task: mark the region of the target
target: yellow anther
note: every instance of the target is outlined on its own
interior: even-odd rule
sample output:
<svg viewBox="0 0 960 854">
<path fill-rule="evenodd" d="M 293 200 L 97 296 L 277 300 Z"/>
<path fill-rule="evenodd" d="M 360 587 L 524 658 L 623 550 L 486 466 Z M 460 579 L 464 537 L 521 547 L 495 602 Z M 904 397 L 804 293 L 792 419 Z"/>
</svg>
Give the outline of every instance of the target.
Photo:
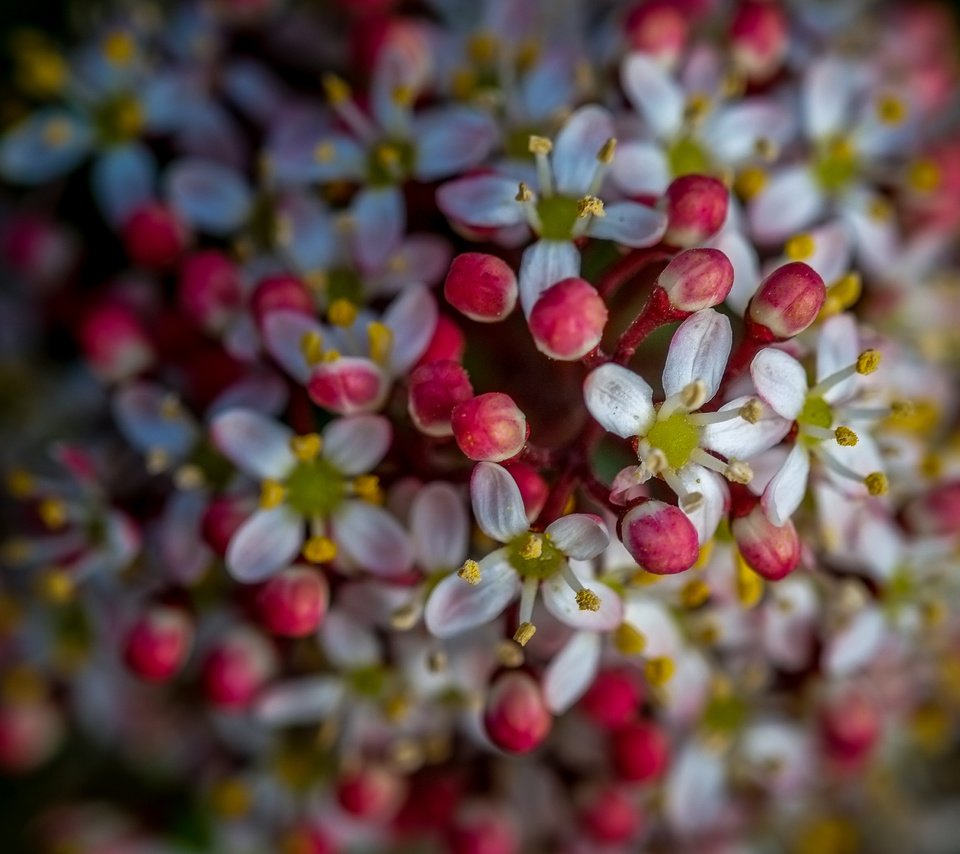
<svg viewBox="0 0 960 854">
<path fill-rule="evenodd" d="M 391 627 L 399 631 L 407 631 L 413 628 L 416 624 L 419 618 L 421 609 L 415 603 L 406 603 L 393 611 L 390 615 L 390 623 Z"/>
<path fill-rule="evenodd" d="M 206 478 L 202 469 L 197 465 L 190 463 L 186 463 L 177 468 L 173 476 L 175 485 L 179 490 L 186 491 L 198 489 L 206 485 Z"/>
<path fill-rule="evenodd" d="M 842 446 L 847 447 L 855 446 L 858 442 L 858 437 L 854 430 L 846 426 L 838 426 L 835 431 L 835 435 L 837 443 Z"/>
<path fill-rule="evenodd" d="M 427 658 L 427 665 L 430 672 L 439 673 L 446 671 L 449 662 L 446 653 L 441 649 L 436 649 L 428 653 Z"/>
<path fill-rule="evenodd" d="M 509 668 L 515 668 L 520 666 L 524 663 L 525 657 L 521 646 L 519 646 L 517 641 L 504 639 L 497 647 L 496 654 L 498 662 L 502 665 Z"/>
<path fill-rule="evenodd" d="M 750 166 L 743 169 L 736 177 L 733 183 L 734 190 L 744 201 L 750 201 L 761 193 L 768 183 L 768 177 L 766 171 L 758 166 Z"/>
<path fill-rule="evenodd" d="M 335 147 L 330 141 L 324 141 L 317 144 L 314 149 L 313 155 L 316 162 L 323 164 L 331 163 L 334 160 L 336 151 Z"/>
<path fill-rule="evenodd" d="M 907 107 L 904 101 L 896 96 L 891 94 L 886 94 L 880 96 L 876 101 L 875 106 L 877 118 L 883 123 L 889 125 L 895 125 L 900 124 L 907 118 Z"/>
<path fill-rule="evenodd" d="M 531 622 L 523 622 L 518 627 L 513 636 L 514 641 L 522 647 L 525 647 L 532 638 L 536 632 L 536 628 Z"/>
<path fill-rule="evenodd" d="M 908 168 L 907 179 L 910 188 L 921 193 L 927 193 L 932 192 L 940 186 L 942 178 L 941 171 L 937 164 L 930 160 L 922 159 L 912 163 Z"/>
<path fill-rule="evenodd" d="M 310 289 L 316 293 L 322 293 L 326 290 L 328 283 L 328 276 L 325 270 L 315 269 L 304 273 L 302 278 Z M 309 334 L 313 334 L 320 338 L 319 334 L 314 332 Z"/>
<path fill-rule="evenodd" d="M 11 496 L 17 499 L 25 499 L 31 495 L 35 486 L 35 481 L 32 475 L 27 471 L 23 469 L 14 469 L 7 473 L 6 482 L 7 489 Z"/>
<path fill-rule="evenodd" d="M 543 550 L 543 542 L 542 537 L 536 534 L 530 534 L 524 544 L 519 548 L 518 552 L 520 557 L 526 560 L 535 560 L 541 557 Z"/>
<path fill-rule="evenodd" d="M 917 408 L 913 402 L 908 400 L 898 400 L 891 403 L 891 416 L 898 418 L 908 418 L 916 414 Z"/>
<path fill-rule="evenodd" d="M 340 352 L 334 349 L 331 349 L 324 352 L 319 360 L 323 363 L 331 363 L 335 362 L 341 358 Z"/>
<path fill-rule="evenodd" d="M 48 98 L 58 94 L 62 91 L 68 79 L 69 71 L 67 64 L 61 55 L 54 49 L 41 45 L 35 49 L 23 51 L 17 58 L 16 78 L 19 85 L 26 94 L 42 98 Z"/>
<path fill-rule="evenodd" d="M 322 83 L 327 98 L 330 103 L 334 105 L 342 104 L 351 99 L 352 95 L 350 86 L 339 76 L 331 73 L 323 74 Z"/>
<path fill-rule="evenodd" d="M 110 63 L 120 66 L 129 64 L 136 54 L 136 43 L 129 33 L 121 30 L 117 30 L 107 35 L 102 44 L 102 53 Z"/>
<path fill-rule="evenodd" d="M 334 300 L 328 308 L 327 315 L 329 322 L 333 325 L 346 328 L 352 325 L 356 319 L 358 312 L 357 307 L 349 300 L 341 297 Z"/>
<path fill-rule="evenodd" d="M 880 197 L 876 197 L 871 200 L 867 209 L 868 216 L 872 219 L 879 222 L 885 222 L 891 219 L 893 213 L 893 209 L 889 201 Z"/>
<path fill-rule="evenodd" d="M 533 201 L 534 197 L 527 184 L 521 181 L 518 186 L 518 192 L 514 199 L 517 201 L 523 203 Z"/>
<path fill-rule="evenodd" d="M 476 77 L 471 69 L 463 68 L 456 70 L 453 74 L 451 80 L 451 87 L 453 96 L 461 101 L 469 98 L 473 94 L 476 87 Z"/>
<path fill-rule="evenodd" d="M 738 460 L 731 459 L 724 471 L 724 475 L 730 482 L 746 485 L 753 479 L 753 473 L 752 469 L 748 463 Z"/>
<path fill-rule="evenodd" d="M 416 97 L 416 92 L 411 86 L 403 85 L 395 86 L 391 93 L 391 98 L 396 105 L 402 107 L 408 107 L 412 105 Z"/>
<path fill-rule="evenodd" d="M 55 568 L 42 576 L 39 583 L 41 595 L 49 602 L 56 604 L 64 604 L 72 599 L 76 588 L 75 580 L 69 572 L 62 568 Z"/>
<path fill-rule="evenodd" d="M 393 332 L 389 327 L 377 320 L 367 325 L 367 332 L 371 359 L 379 364 L 384 364 L 388 361 L 393 345 Z"/>
<path fill-rule="evenodd" d="M 854 271 L 845 275 L 832 284 L 828 291 L 828 298 L 836 300 L 841 306 L 841 310 L 845 310 L 854 304 L 860 297 L 862 290 L 862 281 L 860 275 Z"/>
<path fill-rule="evenodd" d="M 605 212 L 603 202 L 598 197 L 592 196 L 586 196 L 577 201 L 577 217 L 584 218 L 591 216 L 596 217 L 605 217 Z"/>
<path fill-rule="evenodd" d="M 645 663 L 644 669 L 645 677 L 650 684 L 655 687 L 661 687 L 670 681 L 675 674 L 676 666 L 672 658 L 665 656 L 661 656 L 648 659 Z"/>
<path fill-rule="evenodd" d="M 49 147 L 59 147 L 65 145 L 71 138 L 73 131 L 72 125 L 68 120 L 61 118 L 51 118 L 45 124 L 42 133 L 43 140 Z"/>
<path fill-rule="evenodd" d="M 4 700 L 14 703 L 40 700 L 46 692 L 43 680 L 38 672 L 32 668 L 25 665 L 17 665 L 10 668 L 0 683 L 0 695 Z"/>
<path fill-rule="evenodd" d="M 286 493 L 284 486 L 279 481 L 268 479 L 262 482 L 259 502 L 261 509 L 273 509 L 283 503 Z"/>
<path fill-rule="evenodd" d="M 816 245 L 814 237 L 807 233 L 802 233 L 794 236 L 787 241 L 784 252 L 786 256 L 792 261 L 803 261 L 812 257 L 816 249 Z"/>
<path fill-rule="evenodd" d="M 389 143 L 385 143 L 378 145 L 375 151 L 376 158 L 381 165 L 388 169 L 398 164 L 401 157 L 401 151 L 397 146 Z"/>
<path fill-rule="evenodd" d="M 550 139 L 540 136 L 534 135 L 530 135 L 528 143 L 528 149 L 530 153 L 541 155 L 546 155 L 550 154 L 553 148 L 553 144 Z"/>
<path fill-rule="evenodd" d="M 692 568 L 695 569 L 701 569 L 707 565 L 713 553 L 714 547 L 714 540 L 712 539 L 704 543 L 700 548 L 697 560 Z"/>
<path fill-rule="evenodd" d="M 738 552 L 736 556 L 736 589 L 739 602 L 746 609 L 754 607 L 762 598 L 764 587 L 763 580 L 746 562 Z"/>
<path fill-rule="evenodd" d="M 730 99 L 738 98 L 742 96 L 746 88 L 747 82 L 743 74 L 735 70 L 729 70 L 723 77 L 721 83 L 721 91 L 724 97 Z"/>
<path fill-rule="evenodd" d="M 533 68 L 540 56 L 540 44 L 534 39 L 525 39 L 518 47 L 516 53 L 516 64 L 519 72 L 523 73 Z"/>
<path fill-rule="evenodd" d="M 936 452 L 931 451 L 923 455 L 918 466 L 919 473 L 926 478 L 937 479 L 941 477 L 945 468 L 944 458 Z"/>
<path fill-rule="evenodd" d="M 132 138 L 138 135 L 144 126 L 145 120 L 143 109 L 138 101 L 131 97 L 118 101 L 114 108 L 113 117 L 113 122 L 117 133 L 124 138 Z"/>
<path fill-rule="evenodd" d="M 495 59 L 498 51 L 499 43 L 495 35 L 488 32 L 476 33 L 468 39 L 467 50 L 468 54 L 471 60 L 478 64 L 489 64 Z"/>
<path fill-rule="evenodd" d="M 397 693 L 386 698 L 383 704 L 383 710 L 388 720 L 392 722 L 397 723 L 401 721 L 407 717 L 411 709 L 411 704 L 409 698 L 403 694 Z"/>
<path fill-rule="evenodd" d="M 253 803 L 253 798 L 249 786 L 239 779 L 228 779 L 217 785 L 212 794 L 212 804 L 215 811 L 220 815 L 227 818 L 239 818 L 249 813 Z"/>
<path fill-rule="evenodd" d="M 686 121 L 696 121 L 702 118 L 708 112 L 710 105 L 710 99 L 708 94 L 702 93 L 694 93 L 689 96 L 685 105 L 684 113 Z"/>
<path fill-rule="evenodd" d="M 183 416 L 183 407 L 178 397 L 172 393 L 164 396 L 161 401 L 159 407 L 159 413 L 161 417 L 167 420 L 173 420 Z"/>
<path fill-rule="evenodd" d="M 613 642 L 618 651 L 625 655 L 631 656 L 640 655 L 644 650 L 646 646 L 646 637 L 638 629 L 628 622 L 622 622 L 613 633 Z"/>
<path fill-rule="evenodd" d="M 603 145 L 597 153 L 597 159 L 601 164 L 609 165 L 613 161 L 617 145 L 617 139 L 611 136 Z"/>
<path fill-rule="evenodd" d="M 323 361 L 323 344 L 322 339 L 319 333 L 315 331 L 308 331 L 302 337 L 300 343 L 300 349 L 309 366 L 313 366 L 319 364 Z"/>
<path fill-rule="evenodd" d="M 768 162 L 776 160 L 779 154 L 779 148 L 772 140 L 766 137 L 760 137 L 755 140 L 754 147 L 756 154 Z"/>
<path fill-rule="evenodd" d="M 929 628 L 935 628 L 943 625 L 948 613 L 945 604 L 940 601 L 932 600 L 922 603 L 920 613 L 925 626 Z"/>
<path fill-rule="evenodd" d="M 601 601 L 599 596 L 593 591 L 585 588 L 578 591 L 576 595 L 576 600 L 579 610 L 584 611 L 598 611 L 600 607 Z"/>
<path fill-rule="evenodd" d="M 870 495 L 875 497 L 885 495 L 888 491 L 889 487 L 889 483 L 885 474 L 881 472 L 873 472 L 864 477 L 864 482 Z"/>
<path fill-rule="evenodd" d="M 376 475 L 368 474 L 355 477 L 352 483 L 354 495 L 362 500 L 372 504 L 381 504 L 383 500 L 383 493 L 379 483 L 379 479 Z"/>
<path fill-rule="evenodd" d="M 689 410 L 697 409 L 706 402 L 707 390 L 705 383 L 701 380 L 697 379 L 687 384 L 680 392 L 680 400 L 683 406 Z"/>
<path fill-rule="evenodd" d="M 290 447 L 291 451 L 298 460 L 302 462 L 309 462 L 315 460 L 321 453 L 323 446 L 323 441 L 321 436 L 317 432 L 295 436 L 290 439 Z"/>
<path fill-rule="evenodd" d="M 67 508 L 63 501 L 53 498 L 46 498 L 39 503 L 38 508 L 38 514 L 46 527 L 50 529 L 57 529 L 63 527 L 67 520 Z"/>
<path fill-rule="evenodd" d="M 481 572 L 479 562 L 467 559 L 457 573 L 458 577 L 465 581 L 470 585 L 475 586 L 479 584 L 481 580 Z"/>
<path fill-rule="evenodd" d="M 746 402 L 741 408 L 739 413 L 741 418 L 751 424 L 755 424 L 760 420 L 763 411 L 762 406 L 759 400 L 753 398 Z"/>
<path fill-rule="evenodd" d="M 874 372 L 878 369 L 881 358 L 881 353 L 877 350 L 873 349 L 869 349 L 862 352 L 858 357 L 856 363 L 856 373 L 863 375 L 868 375 Z"/>
<path fill-rule="evenodd" d="M 304 556 L 309 562 L 318 564 L 331 562 L 337 555 L 337 547 L 334 541 L 324 536 L 312 536 L 305 543 L 302 552 Z"/>
<path fill-rule="evenodd" d="M 710 596 L 710 588 L 702 579 L 695 579 L 686 583 L 680 592 L 680 600 L 684 607 L 692 609 L 700 606 L 706 602 Z"/>
<path fill-rule="evenodd" d="M 850 162 L 856 158 L 856 148 L 852 140 L 848 137 L 841 136 L 833 139 L 828 143 L 827 148 L 829 156 L 837 160 Z"/>
</svg>

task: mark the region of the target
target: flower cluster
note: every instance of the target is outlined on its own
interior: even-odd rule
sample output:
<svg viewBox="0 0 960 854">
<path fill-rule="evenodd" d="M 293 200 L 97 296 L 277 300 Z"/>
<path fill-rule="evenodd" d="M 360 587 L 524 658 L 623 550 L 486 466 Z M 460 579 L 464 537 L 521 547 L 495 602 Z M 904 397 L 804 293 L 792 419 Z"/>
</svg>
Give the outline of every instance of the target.
<svg viewBox="0 0 960 854">
<path fill-rule="evenodd" d="M 30 779 L 23 850 L 296 852 L 757 851 L 953 851 L 960 797 L 951 768 L 960 736 L 960 257 L 957 29 L 945 7 L 932 3 L 781 0 L 426 0 L 346 0 L 322 5 L 279 0 L 197 2 L 134 4 L 90 16 L 77 44 L 25 28 L 8 39 L 11 74 L 0 130 L 0 386 L 6 490 L 0 588 L 0 769 Z"/>
</svg>

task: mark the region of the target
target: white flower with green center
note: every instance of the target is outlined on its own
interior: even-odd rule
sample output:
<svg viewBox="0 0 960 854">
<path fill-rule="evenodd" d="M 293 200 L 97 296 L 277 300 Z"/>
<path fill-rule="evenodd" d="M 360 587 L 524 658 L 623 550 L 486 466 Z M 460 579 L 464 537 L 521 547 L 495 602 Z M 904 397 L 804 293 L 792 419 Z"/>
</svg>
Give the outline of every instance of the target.
<svg viewBox="0 0 960 854">
<path fill-rule="evenodd" d="M 613 629 L 620 622 L 622 607 L 617 593 L 605 587 L 599 592 L 585 587 L 571 567 L 570 558 L 585 561 L 600 555 L 610 542 L 605 524 L 598 517 L 587 514 L 569 514 L 551 523 L 542 533 L 530 531 L 519 487 L 506 469 L 493 463 L 482 462 L 475 467 L 471 481 L 471 496 L 475 518 L 483 533 L 505 545 L 478 561 L 467 560 L 458 573 L 441 580 L 429 597 L 424 611 L 426 628 L 436 637 L 448 638 L 494 620 L 521 591 L 519 627 L 514 638 L 523 645 L 534 635 L 533 610 L 538 590 L 548 611 L 559 620 L 575 628 L 602 631 Z"/>
<path fill-rule="evenodd" d="M 783 418 L 797 423 L 798 431 L 795 443 L 783 464 L 764 489 L 762 503 L 766 516 L 776 525 L 783 525 L 800 505 L 806 492 L 812 455 L 824 465 L 828 474 L 845 493 L 881 495 L 888 489 L 881 456 L 871 437 L 865 432 L 856 433 L 849 425 L 858 421 L 870 421 L 889 415 L 890 408 L 869 408 L 850 405 L 858 394 L 857 376 L 873 373 L 879 362 L 879 352 L 872 350 L 859 351 L 856 323 L 849 314 L 834 316 L 823 325 L 817 345 L 816 383 L 808 388 L 806 371 L 798 361 L 784 351 L 772 348 L 761 350 L 752 361 L 751 374 L 759 396 Z"/>
<path fill-rule="evenodd" d="M 652 389 L 641 377 L 624 367 L 610 362 L 592 371 L 584 383 L 586 408 L 605 429 L 621 437 L 636 440 L 640 465 L 631 473 L 637 484 L 658 475 L 678 494 L 681 509 L 691 517 L 703 542 L 712 535 L 725 508 L 728 493 L 721 477 L 747 484 L 753 475 L 745 460 L 777 444 L 789 430 L 789 422 L 764 410 L 759 401 L 746 397 L 735 399 L 714 412 L 697 411 L 717 395 L 731 347 L 732 335 L 729 319 L 712 309 L 696 312 L 681 324 L 671 341 L 662 377 L 665 400 L 655 407 Z M 725 462 L 710 452 L 724 456 Z"/>
<path fill-rule="evenodd" d="M 260 583 L 296 558 L 302 547 L 305 558 L 318 564 L 336 560 L 347 566 L 357 566 L 381 577 L 405 573 L 413 563 L 412 547 L 404 530 L 390 514 L 375 504 L 380 492 L 376 477 L 366 474 L 379 463 L 389 447 L 393 433 L 388 420 L 376 415 L 359 415 L 337 419 L 329 423 L 321 434 L 295 435 L 289 428 L 253 410 L 235 409 L 220 414 L 211 424 L 211 438 L 218 449 L 247 475 L 261 481 L 260 508 L 234 533 L 225 556 L 228 570 L 239 582 Z"/>
<path fill-rule="evenodd" d="M 666 215 L 640 204 L 626 201 L 605 205 L 598 196 L 616 147 L 612 115 L 599 105 L 587 105 L 574 112 L 553 142 L 537 135 L 529 137 L 529 147 L 536 160 L 537 189 L 503 174 L 485 174 L 466 177 L 441 186 L 436 197 L 439 208 L 450 218 L 474 228 L 499 229 L 528 225 L 540 239 L 523 253 L 519 277 L 521 307 L 528 316 L 542 293 L 561 280 L 580 275 L 580 253 L 573 241 L 585 236 L 611 240 L 630 247 L 647 247 L 660 241 L 666 229 Z"/>
</svg>

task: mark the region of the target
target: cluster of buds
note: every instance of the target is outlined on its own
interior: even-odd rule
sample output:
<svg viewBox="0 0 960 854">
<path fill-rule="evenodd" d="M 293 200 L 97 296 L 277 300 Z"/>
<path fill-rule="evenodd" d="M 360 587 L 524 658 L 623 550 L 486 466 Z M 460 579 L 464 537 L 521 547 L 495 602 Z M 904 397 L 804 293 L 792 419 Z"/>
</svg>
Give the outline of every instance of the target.
<svg viewBox="0 0 960 854">
<path fill-rule="evenodd" d="M 786 0 L 495 0 L 452 2 L 199 0 L 177 6 L 143 3 L 95 18 L 74 48 L 26 29 L 10 37 L 11 103 L 0 119 L 1 376 L 5 533 L 0 591 L 0 771 L 29 777 L 18 850 L 302 852 L 773 851 L 796 839 L 799 851 L 953 850 L 958 796 L 947 773 L 960 733 L 960 446 L 958 374 L 960 144 L 955 120 L 960 69 L 949 12 L 934 2 L 814 3 Z"/>
</svg>

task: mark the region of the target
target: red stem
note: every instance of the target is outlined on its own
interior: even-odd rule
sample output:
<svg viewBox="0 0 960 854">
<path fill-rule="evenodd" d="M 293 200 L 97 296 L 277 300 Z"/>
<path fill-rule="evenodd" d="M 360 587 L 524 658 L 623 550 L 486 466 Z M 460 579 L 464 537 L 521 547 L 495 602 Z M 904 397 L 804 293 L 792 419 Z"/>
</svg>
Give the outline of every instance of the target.
<svg viewBox="0 0 960 854">
<path fill-rule="evenodd" d="M 684 318 L 688 313 L 678 311 L 671 306 L 666 292 L 660 287 L 654 287 L 642 311 L 620 336 L 613 358 L 614 362 L 623 365 L 630 360 L 641 343 L 654 331 L 662 325 Z"/>
<path fill-rule="evenodd" d="M 617 261 L 600 276 L 597 285 L 597 290 L 601 297 L 606 300 L 613 296 L 620 288 L 647 266 L 652 263 L 672 258 L 674 253 L 657 247 L 650 247 L 642 249 L 635 249 Z"/>
</svg>

